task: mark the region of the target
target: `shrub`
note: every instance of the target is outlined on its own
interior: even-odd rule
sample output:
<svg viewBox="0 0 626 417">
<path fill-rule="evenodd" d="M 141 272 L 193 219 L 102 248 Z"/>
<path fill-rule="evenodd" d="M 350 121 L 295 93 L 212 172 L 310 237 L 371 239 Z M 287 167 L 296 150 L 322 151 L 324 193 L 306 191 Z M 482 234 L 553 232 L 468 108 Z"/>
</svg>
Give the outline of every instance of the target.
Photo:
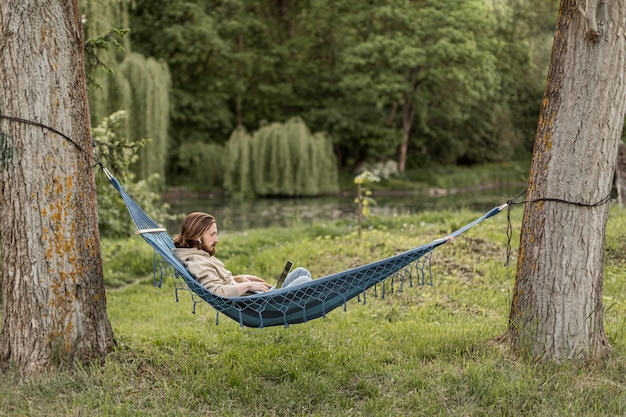
<svg viewBox="0 0 626 417">
<path fill-rule="evenodd" d="M 170 217 L 168 211 L 169 205 L 161 203 L 159 194 L 153 190 L 158 188 L 159 178 L 158 174 L 154 174 L 146 179 L 133 183 L 135 176 L 128 168 L 138 159 L 138 151 L 147 141 L 130 141 L 120 134 L 125 116 L 124 111 L 119 111 L 103 119 L 102 123 L 92 130 L 92 134 L 97 154 L 104 165 L 125 184 L 125 189 L 146 212 L 156 219 L 164 221 Z M 99 174 L 96 179 L 100 235 L 107 237 L 118 237 L 129 236 L 134 232 L 135 228 L 124 203 L 118 192 L 109 182 L 108 178 Z"/>
</svg>

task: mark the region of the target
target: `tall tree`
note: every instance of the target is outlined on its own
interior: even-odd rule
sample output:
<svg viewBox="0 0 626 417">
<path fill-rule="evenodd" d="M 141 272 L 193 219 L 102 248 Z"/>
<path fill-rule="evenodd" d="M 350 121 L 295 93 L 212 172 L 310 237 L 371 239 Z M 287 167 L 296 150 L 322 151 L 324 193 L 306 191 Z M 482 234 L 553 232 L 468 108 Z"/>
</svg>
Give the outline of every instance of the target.
<svg viewBox="0 0 626 417">
<path fill-rule="evenodd" d="M 261 128 L 251 136 L 239 126 L 232 134 L 226 146 L 225 185 L 229 192 L 235 195 L 245 195 L 253 193 L 259 196 L 277 195 L 284 196 L 310 196 L 336 193 L 338 189 L 338 176 L 336 159 L 332 149 L 331 143 L 325 134 L 319 133 L 312 134 L 302 119 L 295 117 L 282 124 L 276 122 Z"/>
<path fill-rule="evenodd" d="M 172 74 L 172 130 L 176 132 L 173 145 L 178 146 L 177 141 L 185 140 L 191 142 L 206 140 L 207 136 L 214 132 L 221 132 L 224 136 L 223 143 L 233 127 L 233 116 L 225 101 L 224 78 L 230 76 L 231 69 L 224 65 L 231 57 L 231 52 L 217 32 L 217 23 L 210 13 L 212 9 L 210 0 L 182 0 L 174 2 L 164 2 L 157 0 L 138 0 L 131 10 L 131 40 L 134 51 L 167 62 Z"/>
<path fill-rule="evenodd" d="M 505 137 L 511 137 L 517 150 L 529 155 L 532 151 L 534 135 L 550 59 L 550 52 L 557 15 L 560 0 L 498 0 L 493 2 L 497 23 L 496 34 L 502 45 L 498 53 L 498 72 L 502 74 L 501 80 L 502 102 L 506 103 L 505 118 L 498 121 L 497 127 L 506 131 Z M 481 152 L 485 149 L 475 145 L 475 151 Z"/>
<path fill-rule="evenodd" d="M 405 0 L 381 1 L 375 6 L 369 5 L 346 19 L 352 23 L 356 40 L 343 56 L 347 74 L 343 80 L 344 86 L 368 101 L 385 108 L 388 114 L 386 123 L 400 126 L 401 138 L 398 154 L 399 171 L 404 171 L 411 133 L 416 117 L 422 116 L 421 124 L 428 126 L 427 107 L 444 108 L 450 122 L 457 123 L 468 117 L 467 105 L 473 101 L 492 98 L 497 86 L 494 47 L 489 28 L 493 26 L 492 16 L 482 0 L 426 0 L 415 2 Z"/>
<path fill-rule="evenodd" d="M 139 142 L 145 139 L 149 139 L 149 143 L 140 149 L 140 156 L 132 168 L 140 179 L 147 179 L 154 174 L 158 174 L 158 183 L 162 189 L 165 183 L 168 147 L 170 76 L 167 65 L 152 58 L 146 58 L 142 55 L 137 53 L 129 53 L 116 69 L 115 77 L 116 97 L 110 97 L 110 102 L 115 103 L 117 108 L 125 110 L 128 116 L 125 120 L 125 136 L 135 142 Z"/>
<path fill-rule="evenodd" d="M 107 354 L 113 347 L 113 334 L 106 312 L 105 292 L 98 229 L 88 103 L 86 89 L 82 30 L 77 3 L 59 0 L 5 0 L 0 3 L 0 92 L 0 113 L 41 124 L 35 125 L 12 119 L 0 119 L 1 155 L 0 199 L 2 247 L 2 328 L 0 332 L 0 364 L 13 363 L 24 375 L 39 372 L 55 364 L 69 364 L 89 361 Z"/>
<path fill-rule="evenodd" d="M 79 0 L 78 2 L 83 22 L 83 28 L 85 39 L 98 39 L 102 41 L 106 41 L 106 45 L 102 45 L 97 49 L 89 50 L 86 57 L 87 61 L 88 81 L 88 93 L 91 121 L 92 125 L 97 126 L 102 120 L 120 109 L 119 104 L 115 100 L 111 100 L 111 95 L 115 95 L 114 74 L 119 64 L 130 51 L 130 45 L 129 36 L 124 36 L 115 32 L 115 30 L 125 30 L 129 27 L 128 6 L 128 0 Z"/>
<path fill-rule="evenodd" d="M 561 0 L 549 73 L 535 139 L 526 206 L 523 219 L 516 280 L 510 315 L 509 337 L 516 351 L 538 358 L 555 360 L 584 359 L 602 355 L 610 349 L 603 327 L 602 285 L 605 230 L 609 207 L 608 203 L 626 106 L 626 3 L 621 0 L 589 0 L 580 8 L 577 0 Z"/>
<path fill-rule="evenodd" d="M 150 179 L 151 184 L 161 188 L 165 185 L 165 175 L 169 137 L 170 97 L 171 77 L 166 63 L 131 52 L 130 36 L 125 36 L 129 22 L 129 14 L 130 0 L 79 0 L 80 9 L 85 23 L 83 27 L 85 35 L 88 40 L 87 57 L 88 85 L 88 91 L 91 119 L 92 124 L 98 125 L 107 117 L 120 110 L 125 110 L 128 116 L 124 119 L 125 137 L 135 142 L 140 142 L 146 139 L 151 139 L 140 151 L 141 156 L 133 165 L 133 170 L 139 180 Z"/>
</svg>

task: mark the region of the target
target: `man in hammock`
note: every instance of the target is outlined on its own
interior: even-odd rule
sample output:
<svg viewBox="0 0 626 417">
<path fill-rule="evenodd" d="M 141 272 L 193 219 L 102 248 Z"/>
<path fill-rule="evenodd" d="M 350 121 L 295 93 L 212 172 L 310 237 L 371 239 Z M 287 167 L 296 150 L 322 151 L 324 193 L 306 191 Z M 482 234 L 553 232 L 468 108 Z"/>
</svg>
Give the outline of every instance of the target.
<svg viewBox="0 0 626 417">
<path fill-rule="evenodd" d="M 266 292 L 272 289 L 272 285 L 261 278 L 253 275 L 234 275 L 224 267 L 224 263 L 214 256 L 218 239 L 217 223 L 214 217 L 209 214 L 200 212 L 193 212 L 187 216 L 181 225 L 180 232 L 174 239 L 175 247 L 171 253 L 180 261 L 202 286 L 219 296 L 228 297 L 235 297 L 249 294 Z M 282 287 L 304 283 L 311 280 L 311 275 L 308 270 L 300 267 L 288 274 Z"/>
</svg>

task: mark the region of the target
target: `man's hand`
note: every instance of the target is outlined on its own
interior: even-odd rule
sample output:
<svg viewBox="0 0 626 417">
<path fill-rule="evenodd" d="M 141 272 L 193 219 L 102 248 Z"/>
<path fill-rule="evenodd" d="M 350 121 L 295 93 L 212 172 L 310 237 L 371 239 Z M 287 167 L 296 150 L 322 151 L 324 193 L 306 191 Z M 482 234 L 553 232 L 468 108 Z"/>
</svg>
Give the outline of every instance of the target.
<svg viewBox="0 0 626 417">
<path fill-rule="evenodd" d="M 257 282 L 266 283 L 264 282 L 266 281 L 259 277 L 252 275 L 239 275 L 233 277 L 236 282 Z"/>
</svg>

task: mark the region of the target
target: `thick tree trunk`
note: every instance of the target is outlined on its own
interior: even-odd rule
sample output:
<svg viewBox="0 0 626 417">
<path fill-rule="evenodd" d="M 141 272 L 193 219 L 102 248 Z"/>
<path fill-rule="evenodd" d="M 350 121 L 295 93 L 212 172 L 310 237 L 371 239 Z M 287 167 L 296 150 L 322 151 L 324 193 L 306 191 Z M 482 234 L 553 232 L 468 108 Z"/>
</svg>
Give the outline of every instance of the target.
<svg viewBox="0 0 626 417">
<path fill-rule="evenodd" d="M 5 0 L 0 3 L 0 113 L 41 123 L 67 135 L 75 144 L 51 130 L 13 120 L 0 119 L 1 155 L 0 199 L 2 247 L 2 327 L 0 331 L 0 365 L 12 363 L 25 375 L 41 371 L 55 364 L 86 362 L 103 356 L 113 348 L 113 335 L 107 315 L 98 229 L 89 116 L 86 92 L 82 34 L 76 1 L 46 0 Z"/>
<path fill-rule="evenodd" d="M 556 360 L 583 359 L 602 355 L 610 349 L 603 327 L 602 285 L 605 230 L 609 207 L 606 198 L 610 194 L 617 153 L 624 117 L 626 98 L 626 26 L 626 3 L 622 0 L 587 0 L 585 13 L 579 9 L 575 0 L 562 0 L 555 36 L 550 69 L 536 136 L 526 204 L 522 225 L 517 274 L 511 308 L 509 336 L 515 350 L 535 358 Z"/>
</svg>

